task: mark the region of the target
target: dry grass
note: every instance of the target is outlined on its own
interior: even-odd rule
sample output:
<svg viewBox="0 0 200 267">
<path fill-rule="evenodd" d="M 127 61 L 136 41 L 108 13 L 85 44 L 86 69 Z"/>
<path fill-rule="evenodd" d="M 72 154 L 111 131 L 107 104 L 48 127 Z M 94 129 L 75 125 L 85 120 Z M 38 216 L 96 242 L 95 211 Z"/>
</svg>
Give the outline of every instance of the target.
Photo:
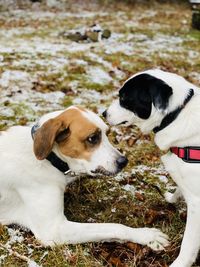
<svg viewBox="0 0 200 267">
<path fill-rule="evenodd" d="M 36 77 L 30 89 L 34 94 L 62 91 L 65 95 L 60 105 L 68 106 L 78 99 L 79 95 L 89 89 L 99 91 L 105 98 L 94 100 L 88 99 L 84 104 L 96 111 L 106 106 L 113 98 L 112 94 L 128 76 L 143 69 L 157 67 L 178 73 L 198 85 L 200 84 L 199 73 L 200 33 L 190 29 L 191 17 L 191 12 L 187 4 L 159 4 L 155 2 L 151 4 L 132 4 L 119 1 L 112 3 L 106 1 L 102 4 L 88 2 L 84 4 L 80 2 L 72 3 L 65 12 L 73 11 L 76 15 L 85 12 L 97 12 L 94 16 L 76 17 L 77 16 L 62 17 L 63 12 L 55 8 L 50 10 L 41 5 L 43 12 L 51 11 L 56 17 L 49 16 L 38 19 L 32 15 L 20 16 L 4 12 L 0 19 L 0 31 L 6 31 L 19 30 L 19 33 L 9 35 L 1 34 L 2 43 L 24 42 L 28 44 L 38 38 L 51 44 L 62 44 L 69 48 L 53 53 L 40 52 L 34 53 L 26 51 L 0 52 L 4 62 L 0 66 L 0 73 L 10 70 L 27 72 L 32 77 Z M 27 266 L 29 258 L 44 267 L 51 266 L 85 266 L 89 267 L 108 266 L 129 267 L 133 266 L 144 267 L 165 267 L 174 260 L 178 253 L 182 235 L 185 225 L 186 212 L 184 203 L 173 205 L 167 204 L 163 197 L 166 187 L 172 188 L 173 184 L 169 177 L 160 167 L 160 152 L 153 143 L 153 136 L 142 136 L 136 128 L 121 129 L 119 133 L 114 129 L 110 136 L 111 141 L 129 156 L 129 165 L 120 181 L 113 178 L 95 179 L 84 177 L 66 189 L 65 200 L 65 212 L 68 219 L 80 222 L 111 222 L 122 223 L 132 227 L 158 227 L 170 236 L 171 244 L 165 251 L 155 253 L 148 248 L 129 243 L 123 245 L 115 243 L 76 245 L 78 246 L 65 245 L 53 248 L 44 248 L 38 243 L 30 232 L 17 229 L 19 237 L 23 236 L 23 241 L 10 243 L 10 236 L 7 227 L 0 227 L 0 266 L 5 267 Z M 91 43 L 82 51 L 69 51 L 74 44 L 60 35 L 63 31 L 82 26 L 87 26 L 97 22 L 103 27 L 111 29 L 113 35 L 117 33 L 117 39 L 110 43 L 110 47 L 117 46 L 118 41 L 124 49 L 106 52 L 109 47 L 109 43 Z M 12 114 L 0 114 L 1 122 L 1 130 L 12 124 L 24 124 L 48 110 L 56 109 L 51 103 L 46 107 L 46 100 L 39 99 L 34 100 L 40 108 L 36 110 L 28 105 L 29 101 L 12 103 L 11 85 L 6 89 L 10 95 L 10 102 L 2 99 L 0 107 L 11 110 Z M 111 82 L 103 85 L 93 83 L 87 76 L 88 67 L 99 67 L 108 73 L 112 78 Z M 68 63 L 63 63 L 62 68 L 53 68 L 51 63 L 60 58 L 68 59 Z M 123 190 L 126 185 L 134 186 L 136 194 Z M 148 170 L 137 169 L 137 165 L 148 166 Z M 102 59 L 103 63 L 91 57 L 91 53 Z M 159 180 L 160 175 L 168 178 L 167 183 Z M 30 7 L 25 6 L 25 14 L 33 11 Z M 15 64 L 24 59 L 28 60 L 23 64 Z M 48 64 L 40 64 L 40 60 L 47 60 Z M 133 50 L 127 54 L 127 45 Z M 79 60 L 84 60 L 85 64 L 81 65 Z M 196 264 L 200 264 L 199 258 Z M 74 89 L 74 80 L 76 84 Z"/>
</svg>

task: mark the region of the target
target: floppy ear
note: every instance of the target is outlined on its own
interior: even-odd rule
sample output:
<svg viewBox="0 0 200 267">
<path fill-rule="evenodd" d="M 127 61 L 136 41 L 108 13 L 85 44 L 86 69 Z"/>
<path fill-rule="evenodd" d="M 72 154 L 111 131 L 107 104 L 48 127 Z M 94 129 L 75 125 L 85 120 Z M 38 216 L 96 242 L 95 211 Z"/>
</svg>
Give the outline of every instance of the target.
<svg viewBox="0 0 200 267">
<path fill-rule="evenodd" d="M 55 119 L 50 119 L 41 126 L 36 132 L 34 136 L 34 152 L 37 159 L 42 160 L 46 158 L 50 153 L 53 147 L 53 145 L 55 141 L 59 143 L 60 142 L 64 141 L 69 135 L 69 131 L 66 127 L 61 120 Z"/>
<path fill-rule="evenodd" d="M 154 105 L 157 109 L 164 110 L 167 108 L 169 100 L 169 98 L 172 94 L 172 88 L 162 81 L 162 80 L 155 78 L 154 79 L 150 86 L 149 91 L 150 89 L 150 93 L 152 100 L 152 101 Z"/>
<path fill-rule="evenodd" d="M 125 108 L 137 114 L 137 116 L 143 119 L 148 119 L 151 113 L 152 107 L 152 103 L 158 109 L 165 110 L 168 105 L 169 98 L 172 94 L 172 88 L 165 83 L 164 81 L 146 73 L 135 76 L 127 81 L 123 86 L 120 91 L 120 105 Z"/>
<path fill-rule="evenodd" d="M 139 117 L 143 119 L 148 119 L 151 113 L 152 106 L 152 102 L 151 97 L 149 91 L 145 88 L 138 88 L 140 89 L 135 91 L 134 107 L 134 111 L 137 115 Z"/>
</svg>

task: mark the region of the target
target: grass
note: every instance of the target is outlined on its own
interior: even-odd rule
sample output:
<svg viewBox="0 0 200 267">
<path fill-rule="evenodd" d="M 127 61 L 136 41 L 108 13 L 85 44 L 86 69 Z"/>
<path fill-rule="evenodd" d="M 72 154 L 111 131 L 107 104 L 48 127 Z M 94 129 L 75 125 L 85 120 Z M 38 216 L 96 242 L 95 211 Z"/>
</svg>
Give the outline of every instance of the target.
<svg viewBox="0 0 200 267">
<path fill-rule="evenodd" d="M 6 129 L 10 125 L 30 123 L 36 117 L 51 110 L 67 107 L 87 92 L 91 92 L 91 99 L 85 99 L 83 103 L 95 111 L 105 108 L 113 99 L 123 81 L 135 72 L 150 68 L 157 67 L 178 73 L 196 84 L 200 86 L 200 80 L 197 75 L 190 74 L 199 72 L 199 32 L 191 29 L 191 12 L 187 4 L 166 3 L 138 4 L 122 1 L 104 1 L 100 3 L 93 3 L 89 2 L 79 3 L 69 2 L 64 10 L 75 12 L 75 16 L 63 16 L 64 11 L 57 8 L 50 9 L 41 4 L 41 10 L 51 12 L 52 15 L 36 20 L 34 11 L 28 4 L 23 7 L 25 12 L 30 12 L 27 17 L 13 15 L 10 19 L 9 13 L 3 12 L 0 23 L 0 29 L 8 31 L 8 36 L 0 32 L 1 45 L 7 48 L 17 43 L 18 47 L 14 47 L 12 52 L 0 51 L 0 73 L 10 70 L 28 73 L 33 81 L 28 89 L 23 85 L 27 82 L 21 79 L 8 83 L 7 88 L 1 84 L 3 93 L 8 93 L 1 98 L 0 107 L 0 130 Z M 170 236 L 171 245 L 163 252 L 153 252 L 149 248 L 130 243 L 124 244 L 110 243 L 55 246 L 55 248 L 45 248 L 40 245 L 31 233 L 16 226 L 12 226 L 19 237 L 23 237 L 23 241 L 10 243 L 9 227 L 0 227 L 0 266 L 5 267 L 28 266 L 27 260 L 31 259 L 41 266 L 77 266 L 96 267 L 100 266 L 137 267 L 165 267 L 173 261 L 178 253 L 185 225 L 186 211 L 184 202 L 173 205 L 166 204 L 163 195 L 168 188 L 173 190 L 174 183 L 160 166 L 160 159 L 161 153 L 154 144 L 152 135 L 143 136 L 135 127 L 129 128 L 113 129 L 109 137 L 113 144 L 125 152 L 129 159 L 129 164 L 119 179 L 107 177 L 100 179 L 91 179 L 86 176 L 81 178 L 66 189 L 65 198 L 65 213 L 68 219 L 80 222 L 110 222 L 121 223 L 133 227 L 158 227 Z M 100 43 L 73 43 L 61 34 L 68 30 L 99 23 L 102 27 L 111 29 L 112 37 Z M 109 73 L 113 80 L 105 85 L 94 83 L 88 78 L 87 71 L 91 67 L 100 68 Z M 59 100 L 48 100 L 48 93 L 56 93 L 63 92 L 64 96 Z M 20 100 L 19 95 L 26 93 L 30 94 L 31 101 Z M 166 43 L 173 38 L 180 38 L 181 42 L 175 45 Z M 135 194 L 125 190 L 127 185 L 134 186 Z M 132 49 L 130 54 L 124 49 L 119 50 L 124 44 Z M 51 46 L 40 50 L 40 46 L 45 42 Z M 83 12 L 92 16 L 76 17 Z M 167 183 L 160 180 L 160 176 L 167 177 Z M 116 48 L 116 51 L 109 52 L 109 48 Z M 57 64 L 64 58 L 67 62 Z M 102 93 L 96 98 L 96 91 Z M 32 28 L 30 32 L 24 31 L 28 28 Z M 196 264 L 200 264 L 200 257 Z M 50 64 L 41 64 L 45 61 Z M 80 49 L 83 44 L 85 49 Z M 96 59 L 90 55 L 96 55 Z M 9 111 L 6 115 L 3 111 Z M 19 30 L 16 35 L 15 30 Z M 22 91 L 17 93 L 17 89 Z"/>
</svg>

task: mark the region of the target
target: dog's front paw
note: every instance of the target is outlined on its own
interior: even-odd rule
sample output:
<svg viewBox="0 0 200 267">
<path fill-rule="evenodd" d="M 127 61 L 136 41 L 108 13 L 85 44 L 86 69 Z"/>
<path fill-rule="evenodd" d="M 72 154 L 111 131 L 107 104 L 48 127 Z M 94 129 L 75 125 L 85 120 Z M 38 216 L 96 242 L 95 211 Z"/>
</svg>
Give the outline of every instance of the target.
<svg viewBox="0 0 200 267">
<path fill-rule="evenodd" d="M 145 231 L 146 231 L 145 236 L 145 244 L 151 248 L 151 249 L 156 251 L 161 250 L 162 250 L 167 246 L 169 245 L 168 236 L 159 230 L 154 228 L 146 228 Z"/>
</svg>

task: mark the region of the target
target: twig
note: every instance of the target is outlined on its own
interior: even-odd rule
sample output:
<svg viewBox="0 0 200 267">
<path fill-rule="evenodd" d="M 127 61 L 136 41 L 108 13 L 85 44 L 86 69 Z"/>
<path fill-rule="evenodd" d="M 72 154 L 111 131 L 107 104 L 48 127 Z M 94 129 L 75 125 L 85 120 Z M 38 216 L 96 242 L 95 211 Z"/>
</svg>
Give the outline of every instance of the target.
<svg viewBox="0 0 200 267">
<path fill-rule="evenodd" d="M 12 255 L 20 259 L 21 260 L 26 261 L 24 262 L 30 263 L 31 261 L 32 260 L 27 257 L 18 253 L 18 252 L 12 250 L 14 249 L 8 248 L 4 245 L 0 244 L 0 248 L 2 248 L 6 250 L 9 254 L 10 255 Z M 36 265 L 34 266 L 38 266 L 40 265 Z"/>
</svg>

